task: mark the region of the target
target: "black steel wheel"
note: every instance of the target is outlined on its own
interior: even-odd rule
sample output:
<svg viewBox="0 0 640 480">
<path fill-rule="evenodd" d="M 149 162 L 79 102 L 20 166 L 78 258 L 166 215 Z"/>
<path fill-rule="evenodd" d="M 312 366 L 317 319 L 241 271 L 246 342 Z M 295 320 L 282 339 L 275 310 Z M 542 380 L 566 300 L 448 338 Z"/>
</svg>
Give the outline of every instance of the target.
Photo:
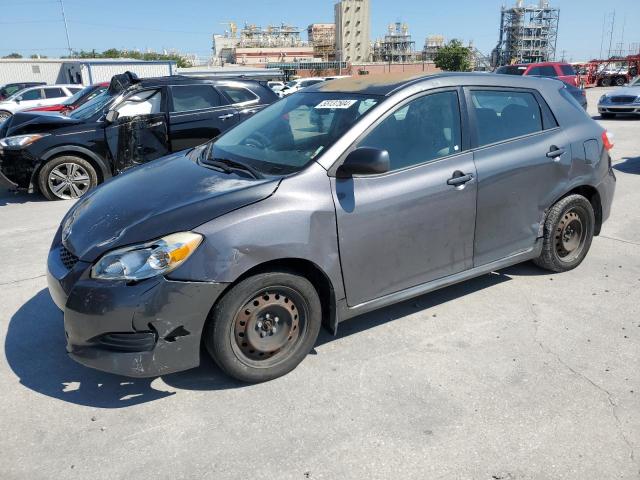
<svg viewBox="0 0 640 480">
<path fill-rule="evenodd" d="M 592 204 L 582 195 L 569 195 L 561 200 L 552 207 L 547 216 L 544 228 L 543 248 L 540 257 L 533 261 L 540 267 L 556 272 L 567 271 L 577 267 L 584 259 L 590 248 L 594 233 L 595 217 Z"/>
<path fill-rule="evenodd" d="M 611 86 L 612 82 L 612 79 L 609 77 L 603 77 L 600 82 L 600 85 L 603 87 L 607 87 Z"/>
<path fill-rule="evenodd" d="M 321 307 L 318 295 L 313 285 L 306 278 L 283 271 L 259 274 L 243 280 L 226 293 L 213 310 L 204 333 L 205 346 L 216 363 L 229 375 L 245 382 L 254 383 L 270 380 L 281 376 L 292 370 L 304 359 L 315 343 L 321 324 Z"/>
<path fill-rule="evenodd" d="M 618 86 L 622 86 L 626 84 L 626 82 L 627 82 L 625 77 L 619 76 L 621 77 L 616 77 L 615 82 L 616 85 Z"/>
</svg>

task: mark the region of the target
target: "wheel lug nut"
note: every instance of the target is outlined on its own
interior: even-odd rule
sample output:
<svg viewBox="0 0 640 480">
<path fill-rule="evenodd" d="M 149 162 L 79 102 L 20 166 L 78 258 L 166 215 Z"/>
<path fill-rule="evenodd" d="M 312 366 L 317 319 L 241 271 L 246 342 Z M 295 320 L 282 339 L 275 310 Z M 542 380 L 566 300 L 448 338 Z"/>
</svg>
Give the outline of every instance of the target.
<svg viewBox="0 0 640 480">
<path fill-rule="evenodd" d="M 275 319 L 274 318 L 276 324 L 279 323 L 279 317 L 276 316 Z"/>
<path fill-rule="evenodd" d="M 268 313 L 265 315 L 266 319 L 270 319 L 271 318 L 269 313 Z"/>
<path fill-rule="evenodd" d="M 275 327 L 272 328 L 272 333 L 276 333 L 277 332 L 277 328 Z"/>
<path fill-rule="evenodd" d="M 259 328 L 262 328 L 263 324 L 260 320 L 257 324 L 258 329 Z"/>
</svg>

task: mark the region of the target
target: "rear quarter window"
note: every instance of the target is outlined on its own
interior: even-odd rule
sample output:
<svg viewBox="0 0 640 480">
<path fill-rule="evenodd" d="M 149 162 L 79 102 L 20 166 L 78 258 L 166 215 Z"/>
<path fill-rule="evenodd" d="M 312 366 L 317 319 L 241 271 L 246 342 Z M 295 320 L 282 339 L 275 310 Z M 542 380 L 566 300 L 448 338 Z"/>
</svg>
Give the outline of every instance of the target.
<svg viewBox="0 0 640 480">
<path fill-rule="evenodd" d="M 563 75 L 568 76 L 572 76 L 576 75 L 576 73 L 574 69 L 571 65 L 560 65 L 560 69 Z"/>
<path fill-rule="evenodd" d="M 221 85 L 216 88 L 221 91 L 228 96 L 231 100 L 233 104 L 238 104 L 256 100 L 259 98 L 252 92 L 246 88 L 237 86 Z"/>
<path fill-rule="evenodd" d="M 554 67 L 550 65 L 546 66 L 539 66 L 530 68 L 526 75 L 532 76 L 551 77 L 556 77 L 557 73 Z"/>
</svg>

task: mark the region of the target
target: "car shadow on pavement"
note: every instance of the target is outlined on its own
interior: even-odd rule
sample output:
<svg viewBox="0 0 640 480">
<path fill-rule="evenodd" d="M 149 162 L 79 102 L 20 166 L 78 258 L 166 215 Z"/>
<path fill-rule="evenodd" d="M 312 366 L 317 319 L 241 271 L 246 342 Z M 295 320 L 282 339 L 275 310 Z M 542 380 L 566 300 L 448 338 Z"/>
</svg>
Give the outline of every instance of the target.
<svg viewBox="0 0 640 480">
<path fill-rule="evenodd" d="M 640 174 L 640 157 L 634 157 L 630 158 L 623 158 L 624 161 L 616 164 L 613 167 L 614 169 L 624 173 L 635 174 Z"/>
<path fill-rule="evenodd" d="M 23 305 L 13 316 L 9 324 L 5 342 L 5 354 L 9 365 L 24 386 L 41 394 L 75 404 L 107 409 L 122 408 L 161 399 L 177 393 L 154 388 L 154 378 L 134 379 L 105 373 L 82 366 L 69 358 L 66 353 L 62 314 L 54 304 L 47 290 L 43 289 Z M 341 324 L 336 338 L 323 329 L 316 343 L 316 347 L 375 327 L 396 319 L 425 310 L 512 279 L 513 276 L 546 274 L 528 263 L 499 272 L 495 272 L 363 315 Z M 203 350 L 201 366 L 188 371 L 162 376 L 162 381 L 169 387 L 186 390 L 211 391 L 235 388 L 250 388 L 251 386 L 229 378 L 220 371 Z"/>
<path fill-rule="evenodd" d="M 0 206 L 5 206 L 11 204 L 21 204 L 33 202 L 33 203 L 40 202 L 45 202 L 47 201 L 42 195 L 38 194 L 30 194 L 23 192 L 15 192 L 7 190 L 0 188 Z"/>
</svg>

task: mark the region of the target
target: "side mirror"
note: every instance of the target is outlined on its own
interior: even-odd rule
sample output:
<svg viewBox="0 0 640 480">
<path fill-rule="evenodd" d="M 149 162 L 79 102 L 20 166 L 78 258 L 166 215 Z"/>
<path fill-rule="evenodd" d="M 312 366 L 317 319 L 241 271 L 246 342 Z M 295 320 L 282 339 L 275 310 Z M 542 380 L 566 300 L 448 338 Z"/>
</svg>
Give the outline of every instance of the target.
<svg viewBox="0 0 640 480">
<path fill-rule="evenodd" d="M 15 100 L 15 102 L 19 104 L 22 100 L 23 99 L 20 95 L 20 97 L 17 97 Z"/>
<path fill-rule="evenodd" d="M 337 169 L 336 176 L 339 178 L 349 178 L 354 175 L 374 175 L 388 172 L 390 169 L 390 160 L 388 151 L 370 147 L 361 147 L 351 151 L 341 166 Z"/>
<path fill-rule="evenodd" d="M 118 120 L 119 116 L 119 112 L 115 110 L 110 110 L 107 114 L 105 118 L 105 120 L 109 123 L 114 123 Z"/>
</svg>

